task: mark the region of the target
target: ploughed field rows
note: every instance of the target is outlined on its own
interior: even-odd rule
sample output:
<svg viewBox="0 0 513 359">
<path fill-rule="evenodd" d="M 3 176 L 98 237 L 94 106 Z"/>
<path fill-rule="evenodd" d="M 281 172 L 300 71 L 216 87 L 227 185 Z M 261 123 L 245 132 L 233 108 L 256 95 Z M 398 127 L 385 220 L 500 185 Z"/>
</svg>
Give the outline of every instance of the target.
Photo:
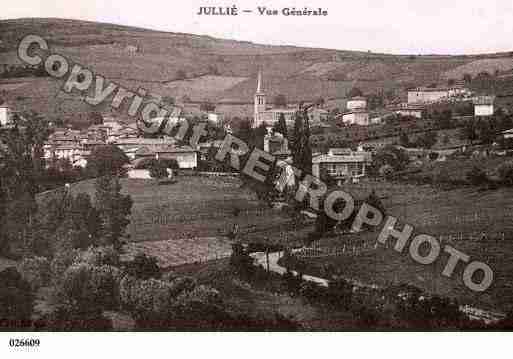
<svg viewBox="0 0 513 359">
<path fill-rule="evenodd" d="M 147 255 L 156 257 L 158 261 L 159 266 L 163 268 L 189 263 L 202 262 L 228 257 L 231 252 L 231 243 L 228 239 L 215 237 L 204 237 L 202 238 L 192 238 L 176 240 L 170 240 L 147 242 L 130 243 L 125 245 L 123 259 L 129 260 L 139 253 L 144 253 Z"/>
</svg>

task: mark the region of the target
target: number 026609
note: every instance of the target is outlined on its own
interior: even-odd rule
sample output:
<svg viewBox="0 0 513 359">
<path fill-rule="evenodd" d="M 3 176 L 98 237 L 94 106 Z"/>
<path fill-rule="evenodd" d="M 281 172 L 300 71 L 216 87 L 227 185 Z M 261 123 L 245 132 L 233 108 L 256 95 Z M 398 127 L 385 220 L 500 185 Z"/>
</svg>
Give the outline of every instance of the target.
<svg viewBox="0 0 513 359">
<path fill-rule="evenodd" d="M 9 341 L 9 346 L 12 347 L 37 347 L 41 344 L 39 339 L 29 338 L 25 338 L 21 339 L 11 338 Z"/>
</svg>

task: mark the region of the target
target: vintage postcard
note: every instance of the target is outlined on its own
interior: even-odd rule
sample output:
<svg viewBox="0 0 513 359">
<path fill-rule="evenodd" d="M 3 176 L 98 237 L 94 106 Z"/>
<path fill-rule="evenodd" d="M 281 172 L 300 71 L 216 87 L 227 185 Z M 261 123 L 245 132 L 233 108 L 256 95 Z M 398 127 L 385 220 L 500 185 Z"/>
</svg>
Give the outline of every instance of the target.
<svg viewBox="0 0 513 359">
<path fill-rule="evenodd" d="M 10 332 L 5 346 L 14 350 L 41 347 L 46 332 L 309 332 L 500 331 L 513 329 L 513 54 L 510 1 L 450 3 L 443 1 L 243 1 L 230 3 L 209 1 L 60 1 L 22 0 L 3 4 L 0 14 L 0 330 Z"/>
</svg>

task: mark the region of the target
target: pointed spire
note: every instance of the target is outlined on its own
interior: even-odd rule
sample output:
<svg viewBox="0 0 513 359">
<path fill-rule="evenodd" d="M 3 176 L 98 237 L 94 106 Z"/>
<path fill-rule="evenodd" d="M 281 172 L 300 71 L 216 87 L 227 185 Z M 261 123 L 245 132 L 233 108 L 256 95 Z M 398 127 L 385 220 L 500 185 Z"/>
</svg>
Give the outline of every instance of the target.
<svg viewBox="0 0 513 359">
<path fill-rule="evenodd" d="M 259 93 L 263 92 L 262 91 L 262 73 L 260 68 L 258 72 L 257 90 L 256 92 Z"/>
</svg>

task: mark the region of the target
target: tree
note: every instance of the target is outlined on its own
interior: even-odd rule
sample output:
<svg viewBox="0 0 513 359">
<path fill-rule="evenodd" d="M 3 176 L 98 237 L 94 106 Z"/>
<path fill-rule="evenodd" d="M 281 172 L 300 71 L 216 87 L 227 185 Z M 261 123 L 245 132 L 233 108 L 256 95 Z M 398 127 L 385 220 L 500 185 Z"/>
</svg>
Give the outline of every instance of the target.
<svg viewBox="0 0 513 359">
<path fill-rule="evenodd" d="M 149 165 L 149 173 L 150 177 L 160 180 L 168 177 L 167 167 L 165 166 L 163 162 L 153 159 Z"/>
<path fill-rule="evenodd" d="M 447 109 L 439 113 L 440 112 L 435 112 L 433 117 L 435 118 L 435 122 L 438 128 L 443 129 L 448 129 L 452 127 L 452 111 L 448 109 Z"/>
<path fill-rule="evenodd" d="M 400 136 L 399 137 L 399 144 L 404 147 L 409 147 L 411 143 L 410 142 L 408 135 L 406 132 L 401 132 Z"/>
<path fill-rule="evenodd" d="M 480 167 L 476 165 L 474 165 L 471 170 L 468 171 L 466 175 L 467 181 L 471 183 L 473 185 L 478 186 L 483 184 L 487 182 L 488 178 L 486 172 Z"/>
<path fill-rule="evenodd" d="M 419 147 L 426 148 L 428 149 L 435 145 L 437 141 L 437 136 L 438 136 L 437 132 L 433 131 L 429 131 L 418 137 L 416 141 L 416 146 Z"/>
<path fill-rule="evenodd" d="M 118 249 L 122 246 L 121 238 L 124 233 L 126 228 L 130 222 L 129 218 L 133 202 L 130 196 L 121 194 L 121 185 L 117 176 L 105 175 L 96 179 L 95 188 L 96 207 L 99 213 L 102 225 L 101 230 L 103 243 L 107 245 L 112 245 Z"/>
<path fill-rule="evenodd" d="M 347 95 L 348 98 L 358 97 L 359 96 L 363 96 L 363 92 L 357 87 L 352 87 L 354 88 L 351 88 Z"/>
<path fill-rule="evenodd" d="M 472 75 L 468 73 L 466 73 L 463 75 L 463 79 L 466 84 L 470 84 L 472 81 Z"/>
<path fill-rule="evenodd" d="M 497 171 L 499 175 L 499 177 L 504 184 L 508 186 L 513 186 L 513 162 L 509 161 L 502 164 L 498 167 Z"/>
<path fill-rule="evenodd" d="M 132 261 L 128 262 L 125 266 L 126 273 L 139 279 L 146 280 L 152 278 L 159 279 L 162 274 L 156 258 L 151 256 L 147 256 L 147 255 L 143 253 L 139 253 L 134 257 Z"/>
<path fill-rule="evenodd" d="M 35 195 L 40 189 L 40 183 L 45 174 L 43 151 L 44 144 L 50 132 L 47 120 L 33 112 L 14 117 L 14 128 L 0 133 L 0 156 L 1 160 L 0 173 L 0 251 L 10 251 L 11 249 L 26 250 L 32 236 L 35 224 L 34 218 L 37 210 L 37 204 L 35 200 Z"/>
<path fill-rule="evenodd" d="M 304 174 L 311 173 L 312 163 L 312 152 L 310 146 L 310 131 L 307 110 L 301 104 L 299 110 L 294 113 L 295 120 L 292 145 L 292 154 L 294 165 L 298 168 L 302 170 Z"/>
<path fill-rule="evenodd" d="M 278 121 L 279 122 L 276 122 L 273 128 L 274 132 L 275 132 L 282 134 L 286 139 L 288 136 L 287 131 L 287 127 L 284 114 L 282 113 L 281 112 Z"/>
<path fill-rule="evenodd" d="M 30 328 L 32 324 L 31 319 L 33 308 L 34 296 L 31 290 L 29 283 L 25 281 L 19 273 L 13 266 L 0 272 L 0 330 L 4 330 L 18 331 L 23 328 Z"/>
<path fill-rule="evenodd" d="M 405 169 L 409 162 L 409 157 L 405 151 L 392 145 L 388 145 L 379 150 L 376 155 L 373 159 L 372 166 L 378 171 L 382 166 L 387 165 L 391 167 L 395 171 L 400 171 Z"/>
<path fill-rule="evenodd" d="M 465 140 L 469 140 L 471 145 L 472 145 L 474 141 L 478 139 L 478 136 L 476 126 L 474 120 L 469 120 L 471 121 L 467 121 L 461 129 L 459 135 L 460 135 L 460 139 Z"/>
<path fill-rule="evenodd" d="M 207 100 L 207 101 L 204 102 L 200 104 L 200 110 L 204 112 L 211 112 L 215 111 L 216 105 L 211 102 Z"/>
<path fill-rule="evenodd" d="M 493 142 L 496 136 L 495 128 L 494 127 L 492 122 L 488 121 L 484 120 L 486 121 L 479 120 L 476 125 L 477 129 L 477 135 L 480 141 L 481 141 L 486 144 L 489 144 Z"/>
<path fill-rule="evenodd" d="M 104 120 L 102 114 L 98 112 L 91 112 L 89 116 L 89 118 L 93 125 L 99 125 L 103 124 Z"/>
<path fill-rule="evenodd" d="M 86 172 L 90 175 L 94 177 L 104 176 L 110 174 L 120 174 L 124 165 L 129 163 L 129 160 L 125 153 L 118 147 L 114 145 L 106 145 L 104 146 L 99 146 L 93 150 L 88 160 L 86 168 Z"/>
<path fill-rule="evenodd" d="M 282 108 L 287 106 L 287 100 L 286 96 L 282 94 L 279 94 L 275 96 L 273 100 L 273 104 L 277 107 L 278 107 Z"/>
</svg>

